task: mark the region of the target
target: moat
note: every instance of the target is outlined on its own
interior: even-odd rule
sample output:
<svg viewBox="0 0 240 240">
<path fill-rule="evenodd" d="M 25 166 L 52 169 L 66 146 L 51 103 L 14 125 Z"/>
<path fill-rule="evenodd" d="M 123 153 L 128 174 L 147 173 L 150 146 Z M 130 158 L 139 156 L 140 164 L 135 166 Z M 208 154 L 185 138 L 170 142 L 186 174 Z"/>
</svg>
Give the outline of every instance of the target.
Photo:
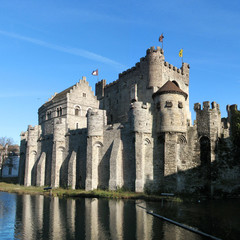
<svg viewBox="0 0 240 240">
<path fill-rule="evenodd" d="M 239 218 L 240 206 L 240 199 L 216 200 L 202 200 L 190 203 L 170 202 L 151 202 L 128 200 L 112 200 L 92 198 L 79 198 L 73 199 L 69 198 L 47 197 L 40 195 L 23 195 L 0 192 L 0 233 L 1 239 L 176 239 L 193 240 L 208 239 L 147 214 L 145 210 L 136 205 L 140 205 L 155 213 L 196 228 L 202 231 L 222 239 L 238 239 L 240 232 L 240 222 Z"/>
</svg>

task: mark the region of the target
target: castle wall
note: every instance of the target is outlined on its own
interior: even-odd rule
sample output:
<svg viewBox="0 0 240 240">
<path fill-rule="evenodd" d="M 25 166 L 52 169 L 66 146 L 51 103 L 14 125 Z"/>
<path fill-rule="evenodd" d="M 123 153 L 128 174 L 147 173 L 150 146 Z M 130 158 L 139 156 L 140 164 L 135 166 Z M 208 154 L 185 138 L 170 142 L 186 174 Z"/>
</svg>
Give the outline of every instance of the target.
<svg viewBox="0 0 240 240">
<path fill-rule="evenodd" d="M 181 70 L 166 62 L 161 48 L 150 47 L 147 51 L 146 57 L 141 58 L 139 62 L 132 68 L 119 74 L 119 79 L 107 85 L 100 82 L 96 84 L 96 89 L 101 89 L 99 97 L 100 101 L 100 107 L 107 110 L 108 123 L 127 122 L 128 104 L 134 101 L 139 101 L 152 103 L 152 94 L 165 84 L 168 80 L 175 81 L 183 91 L 189 94 L 189 64 L 183 63 Z M 185 99 L 186 111 L 186 116 L 190 125 L 191 123 L 191 114 L 189 110 L 189 99 Z"/>
<path fill-rule="evenodd" d="M 179 69 L 165 61 L 162 48 L 151 47 L 143 58 L 132 68 L 120 74 L 118 80 L 107 85 L 105 79 L 96 84 L 96 97 L 93 93 L 85 77 L 73 86 L 55 95 L 39 109 L 39 125 L 35 127 L 29 126 L 27 132 L 21 134 L 20 167 L 19 174 L 21 183 L 27 186 L 33 185 L 58 187 L 81 188 L 92 190 L 97 188 L 115 190 L 122 188 L 138 192 L 180 192 L 209 191 L 220 186 L 220 179 L 230 180 L 234 182 L 239 176 L 238 168 L 232 167 L 236 162 L 238 152 L 232 144 L 230 130 L 231 109 L 228 107 L 229 117 L 222 120 L 218 104 L 213 102 L 211 108 L 209 102 L 204 102 L 202 110 L 200 104 L 195 104 L 196 118 L 195 124 L 191 127 L 191 116 L 189 108 L 189 64 L 183 63 Z M 175 91 L 176 87 L 171 83 L 173 87 L 158 90 L 169 80 L 176 84 L 179 88 Z"/>
<path fill-rule="evenodd" d="M 86 128 L 87 126 L 87 120 L 86 116 L 89 109 L 98 109 L 99 107 L 99 102 L 96 97 L 93 93 L 91 88 L 85 77 L 83 77 L 83 79 L 78 82 L 70 91 L 67 95 L 67 121 L 69 129 L 77 129 Z"/>
</svg>

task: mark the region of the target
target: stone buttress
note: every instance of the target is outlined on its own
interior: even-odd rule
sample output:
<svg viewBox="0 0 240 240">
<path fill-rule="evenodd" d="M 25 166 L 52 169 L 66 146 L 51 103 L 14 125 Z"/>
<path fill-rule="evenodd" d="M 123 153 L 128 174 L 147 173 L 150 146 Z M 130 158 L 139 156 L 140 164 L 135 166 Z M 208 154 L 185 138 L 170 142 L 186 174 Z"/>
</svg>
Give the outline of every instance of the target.
<svg viewBox="0 0 240 240">
<path fill-rule="evenodd" d="M 35 176 L 35 173 L 33 168 L 37 160 L 37 141 L 39 134 L 39 126 L 32 127 L 31 125 L 28 126 L 27 135 L 27 143 L 26 152 L 25 169 L 24 184 L 25 186 L 29 186 L 33 185 Z"/>
<path fill-rule="evenodd" d="M 88 111 L 87 120 L 87 127 L 88 131 L 87 142 L 87 147 L 86 180 L 86 184 L 85 188 L 86 190 L 90 190 L 97 189 L 98 185 L 98 177 L 99 175 L 98 168 L 101 157 L 102 159 L 103 137 L 103 128 L 105 124 L 106 126 L 106 111 L 102 110 L 90 110 Z"/>
<path fill-rule="evenodd" d="M 53 136 L 53 146 L 52 157 L 51 176 L 51 186 L 54 187 L 59 187 L 60 185 L 61 178 L 63 178 L 63 174 L 64 174 L 61 168 L 62 164 L 66 157 L 65 154 L 65 150 L 66 148 L 65 143 L 66 125 L 66 119 L 62 117 L 61 121 L 58 119 L 54 119 L 54 124 L 53 129 L 54 127 Z"/>
<path fill-rule="evenodd" d="M 150 105 L 142 102 L 134 102 L 131 107 L 132 115 L 132 129 L 134 134 L 135 140 L 135 171 L 136 171 L 135 190 L 137 192 L 143 192 L 148 180 L 149 181 L 153 181 L 153 166 L 152 157 L 153 146 L 151 134 L 152 120 L 150 113 Z"/>
</svg>

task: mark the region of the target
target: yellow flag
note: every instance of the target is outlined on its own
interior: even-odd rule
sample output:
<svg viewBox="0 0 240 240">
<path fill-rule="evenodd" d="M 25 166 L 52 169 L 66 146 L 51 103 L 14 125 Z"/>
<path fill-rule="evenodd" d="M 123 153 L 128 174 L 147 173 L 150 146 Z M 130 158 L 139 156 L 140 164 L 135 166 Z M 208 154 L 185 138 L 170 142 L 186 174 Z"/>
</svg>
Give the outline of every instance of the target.
<svg viewBox="0 0 240 240">
<path fill-rule="evenodd" d="M 182 48 L 179 52 L 179 57 L 183 57 L 183 50 Z"/>
</svg>

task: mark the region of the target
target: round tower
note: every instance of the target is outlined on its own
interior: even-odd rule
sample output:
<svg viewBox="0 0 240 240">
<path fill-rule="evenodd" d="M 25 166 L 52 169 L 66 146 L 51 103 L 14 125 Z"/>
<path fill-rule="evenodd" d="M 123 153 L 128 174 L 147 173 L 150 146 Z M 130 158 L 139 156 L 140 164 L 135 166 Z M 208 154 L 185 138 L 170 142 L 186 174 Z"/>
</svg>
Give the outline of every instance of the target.
<svg viewBox="0 0 240 240">
<path fill-rule="evenodd" d="M 143 102 L 136 102 L 132 103 L 132 117 L 133 131 L 136 132 L 149 133 L 151 132 L 149 118 L 150 120 L 149 113 L 149 107 L 147 104 L 143 104 Z"/>
<path fill-rule="evenodd" d="M 159 120 L 158 132 L 186 132 L 187 128 L 186 105 L 187 94 L 184 92 L 172 82 L 168 81 L 165 85 L 152 95 L 158 112 L 158 117 L 160 121 Z"/>
<path fill-rule="evenodd" d="M 163 49 L 162 49 L 159 47 L 158 46 L 156 50 L 155 47 L 151 47 L 151 48 L 147 50 L 147 54 L 146 56 L 148 63 L 148 86 L 149 88 L 154 87 L 160 87 L 162 84 L 162 67 L 164 60 Z"/>
<path fill-rule="evenodd" d="M 56 142 L 63 142 L 65 141 L 66 127 L 66 119 L 64 118 L 60 118 L 62 119 L 54 119 L 53 132 L 53 141 Z"/>
<path fill-rule="evenodd" d="M 88 110 L 87 118 L 87 122 L 88 136 L 102 136 L 103 134 L 103 127 L 105 123 L 106 116 L 106 111 L 104 110 L 94 110 L 94 112 L 92 109 Z"/>
</svg>

